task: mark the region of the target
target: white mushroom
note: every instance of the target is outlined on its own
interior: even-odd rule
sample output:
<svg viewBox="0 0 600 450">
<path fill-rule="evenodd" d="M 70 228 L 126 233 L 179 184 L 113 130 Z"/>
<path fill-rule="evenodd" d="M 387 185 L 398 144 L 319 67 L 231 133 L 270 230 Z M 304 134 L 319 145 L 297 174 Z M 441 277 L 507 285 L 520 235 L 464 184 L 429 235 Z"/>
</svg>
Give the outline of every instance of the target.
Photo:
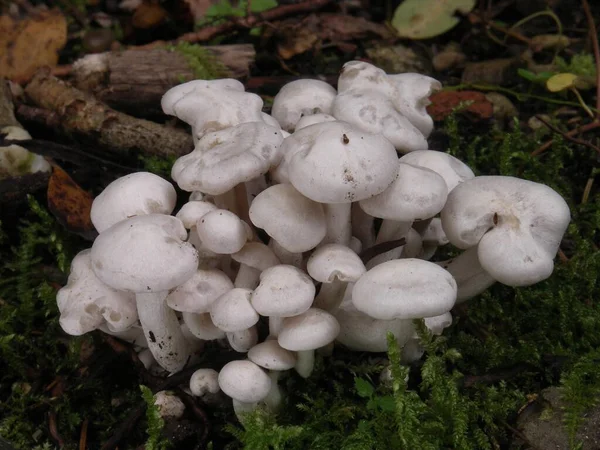
<svg viewBox="0 0 600 450">
<path fill-rule="evenodd" d="M 170 391 L 158 391 L 154 396 L 154 405 L 157 406 L 160 416 L 164 419 L 177 419 L 182 417 L 185 411 L 185 406 L 181 399 L 172 392 Z"/>
<path fill-rule="evenodd" d="M 330 312 L 338 307 L 342 299 L 348 282 L 356 282 L 366 271 L 364 264 L 357 254 L 347 247 L 339 244 L 327 244 L 316 249 L 307 261 L 307 270 L 310 276 L 317 281 L 322 282 L 321 288 L 314 302 L 313 306 Z"/>
<path fill-rule="evenodd" d="M 196 250 L 189 244 L 184 241 L 187 237 L 187 233 L 180 220 L 171 216 L 152 214 L 134 217 L 119 222 L 100 234 L 94 243 L 91 252 L 92 267 L 97 277 L 106 284 L 116 289 L 135 293 L 138 315 L 148 341 L 149 347 L 158 363 L 166 370 L 173 372 L 182 370 L 191 354 L 174 311 L 167 307 L 165 300 L 169 290 L 185 282 L 197 271 L 198 257 Z"/>
<path fill-rule="evenodd" d="M 336 95 L 336 91 L 332 86 L 325 82 L 319 80 L 309 79 L 299 79 L 291 82 L 282 87 L 273 100 L 272 114 L 286 131 L 293 132 L 298 122 L 302 117 L 321 113 L 330 114 L 332 104 Z"/>
<path fill-rule="evenodd" d="M 479 261 L 477 247 L 471 247 L 456 257 L 449 260 L 436 263 L 449 272 L 454 278 L 457 284 L 457 303 L 461 303 L 482 293 L 497 281 L 491 275 L 484 270 Z"/>
<path fill-rule="evenodd" d="M 316 308 L 310 308 L 302 314 L 284 319 L 282 325 L 278 338 L 278 342 L 281 347 L 285 349 L 297 352 L 297 361 L 295 368 L 299 375 L 305 378 L 309 377 L 314 367 L 314 350 L 327 345 L 335 340 L 340 330 L 339 324 L 335 317 L 327 312 Z"/>
<path fill-rule="evenodd" d="M 203 368 L 195 371 L 190 378 L 189 388 L 193 396 L 198 397 L 205 403 L 210 404 L 214 403 L 220 391 L 218 380 L 219 373 L 213 369 Z"/>
<path fill-rule="evenodd" d="M 478 258 L 482 267 L 491 277 L 504 284 L 512 286 L 527 286 L 548 278 L 553 270 L 553 260 L 558 250 L 560 242 L 570 221 L 569 207 L 561 196 L 549 187 L 535 182 L 504 176 L 483 176 L 468 180 L 457 186 L 450 194 L 441 215 L 443 227 L 451 243 L 459 248 L 466 249 L 478 245 Z"/>
<path fill-rule="evenodd" d="M 230 254 L 235 253 L 241 250 L 251 235 L 247 225 L 235 213 L 222 209 L 216 209 L 205 214 L 196 224 L 196 232 L 203 247 L 217 254 Z"/>
<path fill-rule="evenodd" d="M 118 333 L 127 330 L 138 321 L 138 316 L 135 301 L 135 295 L 131 293 L 117 290 L 103 283 L 93 272 L 91 262 L 91 249 L 80 251 L 73 260 L 67 284 L 57 292 L 57 303 L 60 314 L 59 323 L 64 331 L 72 335 L 81 335 L 98 328 L 104 323 L 110 331 Z"/>
<path fill-rule="evenodd" d="M 90 213 L 91 220 L 97 231 L 101 233 L 118 222 L 137 215 L 156 214 L 170 214 L 174 209 L 176 202 L 176 192 L 171 183 L 156 175 L 146 172 L 137 172 L 119 178 L 111 183 L 94 199 Z"/>
<path fill-rule="evenodd" d="M 239 421 L 243 423 L 243 415 L 254 410 L 259 402 L 265 399 L 271 390 L 271 380 L 264 370 L 254 363 L 247 360 L 241 360 L 228 362 L 221 370 L 218 377 L 219 386 L 223 392 L 234 400 L 234 410 Z"/>
<path fill-rule="evenodd" d="M 269 247 L 261 243 L 255 242 L 247 242 L 241 250 L 231 255 L 232 259 L 240 263 L 240 267 L 235 280 L 235 287 L 255 289 L 259 282 L 261 272 L 281 263 L 277 257 Z"/>
<path fill-rule="evenodd" d="M 219 270 L 213 269 L 210 270 L 198 269 L 193 276 L 170 292 L 166 299 L 167 305 L 172 309 L 176 311 L 196 313 L 202 313 L 209 312 L 212 305 L 216 299 L 234 288 L 234 285 L 226 274 Z"/>
<path fill-rule="evenodd" d="M 443 152 L 431 150 L 418 150 L 404 155 L 400 158 L 400 162 L 410 164 L 414 166 L 422 167 L 433 171 L 440 175 L 446 183 L 449 193 L 459 184 L 475 176 L 473 172 L 468 166 L 458 159 L 451 155 Z"/>
<path fill-rule="evenodd" d="M 296 267 L 289 265 L 276 265 L 260 273 L 260 283 L 252 294 L 251 301 L 253 308 L 261 315 L 269 318 L 270 335 L 276 337 L 280 330 L 282 318 L 299 315 L 309 309 L 314 300 L 316 288 L 308 275 Z"/>
<path fill-rule="evenodd" d="M 409 258 L 385 262 L 367 271 L 356 283 L 352 291 L 352 301 L 356 309 L 374 318 L 386 320 L 397 318 L 408 319 L 430 317 L 442 314 L 450 310 L 455 305 L 457 288 L 454 278 L 445 270 L 435 264 L 422 260 Z"/>
</svg>

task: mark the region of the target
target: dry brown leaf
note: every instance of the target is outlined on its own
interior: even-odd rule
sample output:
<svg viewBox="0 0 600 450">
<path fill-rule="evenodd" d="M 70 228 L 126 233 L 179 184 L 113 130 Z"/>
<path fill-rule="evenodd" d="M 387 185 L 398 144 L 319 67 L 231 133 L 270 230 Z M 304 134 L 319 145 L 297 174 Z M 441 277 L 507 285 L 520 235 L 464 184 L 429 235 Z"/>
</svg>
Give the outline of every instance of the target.
<svg viewBox="0 0 600 450">
<path fill-rule="evenodd" d="M 63 48 L 67 41 L 67 23 L 65 18 L 57 9 L 48 11 L 41 11 L 26 19 L 18 21 L 7 15 L 0 16 L 0 76 L 19 82 L 29 79 L 37 69 L 43 66 L 55 66 L 58 61 L 58 52 Z"/>
<path fill-rule="evenodd" d="M 461 112 L 466 114 L 471 120 L 475 121 L 490 119 L 493 115 L 493 106 L 483 93 L 475 91 L 441 91 L 433 94 L 429 97 L 431 104 L 427 106 L 427 112 L 435 121 L 441 121 L 447 117 L 461 104 L 470 103 Z"/>
<path fill-rule="evenodd" d="M 279 42 L 277 46 L 278 52 L 283 59 L 287 59 L 311 49 L 319 42 L 331 42 L 337 45 L 343 41 L 360 40 L 376 37 L 386 39 L 392 37 L 391 32 L 383 25 L 371 22 L 363 18 L 339 14 L 312 14 L 299 23 L 296 18 L 283 21 L 277 24 Z"/>
<path fill-rule="evenodd" d="M 47 195 L 49 208 L 52 213 L 61 224 L 70 231 L 88 237 L 95 234 L 95 229 L 91 221 L 90 214 L 93 198 L 91 194 L 84 190 L 63 170 L 58 166 L 54 164 L 52 174 L 49 181 Z"/>
<path fill-rule="evenodd" d="M 150 29 L 162 23 L 168 15 L 166 10 L 161 5 L 153 3 L 149 3 L 143 2 L 134 12 L 132 19 L 132 24 L 135 28 L 142 29 Z"/>
</svg>

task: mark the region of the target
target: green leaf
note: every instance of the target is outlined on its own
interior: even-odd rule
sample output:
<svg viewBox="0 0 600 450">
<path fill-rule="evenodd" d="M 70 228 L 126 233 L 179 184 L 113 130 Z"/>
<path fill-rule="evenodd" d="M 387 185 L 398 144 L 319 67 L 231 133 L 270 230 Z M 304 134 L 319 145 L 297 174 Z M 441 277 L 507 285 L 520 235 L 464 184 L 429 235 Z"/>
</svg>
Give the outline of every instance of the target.
<svg viewBox="0 0 600 450">
<path fill-rule="evenodd" d="M 467 14 L 476 6 L 476 0 L 405 0 L 395 11 L 391 24 L 397 31 L 399 36 L 414 39 L 423 39 L 435 37 L 448 31 L 459 23 L 459 19 L 455 13 Z"/>
<path fill-rule="evenodd" d="M 545 84 L 548 79 L 552 77 L 555 73 L 545 71 L 543 72 L 535 73 L 526 69 L 519 68 L 517 72 L 519 76 L 528 80 L 535 83 Z"/>
<path fill-rule="evenodd" d="M 359 396 L 366 398 L 370 398 L 373 395 L 374 391 L 374 387 L 367 381 L 363 379 L 359 378 L 355 378 L 355 388 Z"/>
</svg>

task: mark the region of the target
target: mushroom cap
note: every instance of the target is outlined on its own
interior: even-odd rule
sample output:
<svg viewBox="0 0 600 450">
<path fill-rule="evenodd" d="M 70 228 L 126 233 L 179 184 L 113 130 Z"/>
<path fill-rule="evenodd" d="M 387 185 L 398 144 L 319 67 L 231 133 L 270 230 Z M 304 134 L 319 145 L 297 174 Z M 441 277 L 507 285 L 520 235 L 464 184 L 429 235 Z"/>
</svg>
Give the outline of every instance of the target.
<svg viewBox="0 0 600 450">
<path fill-rule="evenodd" d="M 478 251 L 477 247 L 471 247 L 456 257 L 445 261 L 435 262 L 448 271 L 453 277 L 457 284 L 457 304 L 463 302 L 480 294 L 496 282 L 481 266 L 478 257 Z"/>
<path fill-rule="evenodd" d="M 248 329 L 257 323 L 259 319 L 259 315 L 252 306 L 250 302 L 252 291 L 248 289 L 240 288 L 234 288 L 221 296 L 213 302 L 210 312 L 210 316 L 214 325 L 226 332 L 233 332 Z"/>
<path fill-rule="evenodd" d="M 280 149 L 286 161 L 290 182 L 303 195 L 315 201 L 323 203 L 348 203 L 369 198 L 384 191 L 396 177 L 398 160 L 394 147 L 381 135 L 358 131 L 355 127 L 348 123 L 336 121 L 319 123 L 299 130 L 284 140 Z"/>
<path fill-rule="evenodd" d="M 459 184 L 467 180 L 475 177 L 474 173 L 468 166 L 458 159 L 453 156 L 446 153 L 433 150 L 419 150 L 408 153 L 400 158 L 400 163 L 407 163 L 416 166 L 425 168 L 433 171 L 440 175 L 446 183 L 449 193 Z"/>
<path fill-rule="evenodd" d="M 246 243 L 248 236 L 248 231 L 245 223 L 235 214 L 227 210 L 221 209 L 216 209 L 204 215 L 196 224 L 196 232 L 203 246 L 209 250 L 218 254 L 230 254 L 240 251 Z"/>
<path fill-rule="evenodd" d="M 311 308 L 301 314 L 293 317 L 284 318 L 278 338 L 278 342 L 280 346 L 288 350 L 295 351 L 305 351 L 314 350 L 324 346 L 334 341 L 340 330 L 340 326 L 336 318 L 329 313 L 323 310 L 315 308 Z"/>
<path fill-rule="evenodd" d="M 327 114 L 319 113 L 318 114 L 306 115 L 300 118 L 297 123 L 295 127 L 295 131 L 297 131 L 308 126 L 318 123 L 336 121 L 337 119 L 331 115 Z"/>
<path fill-rule="evenodd" d="M 268 114 L 263 112 L 261 116 L 265 124 L 271 127 L 273 127 L 277 129 L 281 129 L 281 125 L 279 123 L 275 118 Z"/>
<path fill-rule="evenodd" d="M 447 271 L 433 263 L 417 259 L 408 258 L 397 260 L 388 261 L 374 267 L 365 273 L 356 283 L 352 291 L 352 301 L 356 309 L 374 318 L 388 320 L 396 318 L 407 319 L 430 317 L 442 314 L 450 310 L 453 306 L 456 300 L 457 287 L 454 279 Z"/>
<path fill-rule="evenodd" d="M 161 101 L 161 106 L 166 114 L 173 115 L 192 126 L 196 138 L 200 137 L 209 132 L 224 129 L 248 122 L 263 122 L 262 111 L 263 101 L 258 95 L 245 92 L 244 87 L 239 81 L 231 79 L 221 80 L 196 80 L 176 86 L 165 93 Z"/>
<path fill-rule="evenodd" d="M 252 326 L 252 327 L 242 330 L 234 332 L 227 332 L 226 334 L 227 340 L 232 349 L 237 352 L 244 353 L 248 352 L 252 347 L 258 343 L 258 331 L 256 326 Z"/>
<path fill-rule="evenodd" d="M 448 238 L 453 245 L 463 249 L 478 245 L 478 258 L 482 267 L 491 277 L 504 284 L 512 286 L 527 286 L 548 278 L 553 270 L 553 260 L 570 220 L 569 207 L 562 197 L 548 186 L 530 181 L 512 177 L 498 176 L 482 176 L 465 181 L 454 189 L 450 194 L 441 215 L 442 224 Z"/>
<path fill-rule="evenodd" d="M 215 326 L 209 313 L 196 313 L 182 312 L 182 317 L 185 324 L 193 335 L 199 339 L 204 340 L 216 340 L 225 338 L 225 332 L 219 328 Z"/>
<path fill-rule="evenodd" d="M 367 62 L 361 61 L 349 61 L 344 64 L 340 72 L 338 83 L 338 93 L 342 94 L 350 90 L 357 89 L 367 89 L 376 91 L 389 96 L 393 95 L 394 87 L 385 71 Z"/>
<path fill-rule="evenodd" d="M 174 209 L 176 202 L 176 192 L 171 183 L 156 175 L 146 172 L 137 172 L 119 178 L 110 183 L 93 201 L 90 216 L 96 230 L 101 233 L 116 223 L 133 216 L 151 214 L 170 214 Z"/>
<path fill-rule="evenodd" d="M 64 331 L 71 335 L 81 335 L 94 330 L 105 323 L 109 330 L 113 332 L 120 332 L 128 329 L 137 322 L 138 317 L 134 294 L 119 291 L 103 283 L 97 278 L 92 269 L 90 248 L 78 253 L 72 262 L 67 284 L 57 292 L 57 303 L 60 314 L 59 322 Z"/>
<path fill-rule="evenodd" d="M 397 165 L 397 177 L 385 191 L 371 198 L 360 201 L 360 206 L 367 214 L 389 220 L 408 222 L 432 217 L 441 211 L 445 204 L 448 193 L 446 184 L 441 176 L 431 170 L 407 164 L 401 163 Z"/>
<path fill-rule="evenodd" d="M 249 360 L 250 360 L 259 366 L 266 369 L 280 371 L 292 369 L 296 363 L 296 355 L 292 352 L 283 348 L 278 344 L 277 340 L 271 339 L 256 345 L 249 350 L 247 355 Z"/>
<path fill-rule="evenodd" d="M 344 282 L 356 282 L 366 271 L 365 265 L 357 254 L 349 248 L 343 245 L 334 243 L 324 245 L 318 248 L 312 253 L 307 262 L 307 271 L 312 278 L 320 282 L 330 283 L 337 279 Z"/>
<path fill-rule="evenodd" d="M 249 209 L 249 217 L 253 224 L 262 229 L 288 251 L 296 253 L 310 250 L 317 246 L 326 235 L 326 220 L 322 205 L 302 195 L 292 186 L 288 184 L 278 184 L 268 188 L 255 197 Z"/>
<path fill-rule="evenodd" d="M 283 140 L 282 131 L 261 122 L 242 123 L 242 124 L 206 134 L 197 143 L 194 151 L 177 159 L 171 171 L 171 175 L 181 189 L 188 191 L 200 191 L 213 195 L 219 195 L 228 191 L 240 183 L 249 181 L 267 172 L 271 166 L 278 164 L 281 158 L 279 147 Z"/>
<path fill-rule="evenodd" d="M 433 218 L 424 231 L 422 235 L 422 240 L 424 244 L 432 244 L 440 246 L 450 243 L 443 229 L 441 219 L 436 217 L 437 218 Z"/>
<path fill-rule="evenodd" d="M 395 88 L 395 92 L 392 98 L 395 108 L 415 126 L 427 138 L 433 129 L 433 120 L 427 112 L 426 107 L 430 104 L 429 97 L 435 92 L 442 88 L 441 83 L 433 78 L 417 73 L 388 74 L 389 79 Z"/>
<path fill-rule="evenodd" d="M 272 114 L 286 131 L 293 132 L 297 124 L 301 117 L 320 113 L 329 114 L 331 110 L 331 106 L 336 95 L 336 90 L 330 85 L 323 81 L 311 79 L 299 79 L 291 82 L 283 86 L 273 101 Z"/>
<path fill-rule="evenodd" d="M 413 337 L 415 329 L 411 319 L 398 319 L 386 320 L 376 319 L 352 308 L 342 308 L 335 311 L 335 316 L 340 325 L 340 332 L 336 340 L 348 348 L 353 351 L 380 352 L 384 352 L 388 350 L 387 339 L 387 333 L 390 332 L 395 336 L 400 347 Z"/>
<path fill-rule="evenodd" d="M 280 263 L 279 259 L 271 249 L 265 244 L 257 242 L 247 242 L 241 250 L 235 253 L 231 254 L 232 259 L 242 264 L 261 271 L 261 272 Z"/>
<path fill-rule="evenodd" d="M 270 317 L 285 317 L 294 316 L 302 313 L 309 309 L 314 299 L 316 290 L 312 281 L 309 276 L 295 266 L 280 264 L 264 270 L 260 275 L 260 283 L 254 291 L 252 295 L 251 302 L 254 308 L 260 315 Z"/>
<path fill-rule="evenodd" d="M 189 230 L 197 225 L 196 224 L 206 213 L 219 209 L 214 204 L 204 201 L 197 201 L 191 200 L 184 204 L 176 215 L 177 218 L 181 220 L 185 228 Z"/>
<path fill-rule="evenodd" d="M 185 409 L 185 405 L 179 397 L 172 392 L 163 390 L 154 394 L 154 404 L 158 409 L 159 413 L 162 418 L 180 418 L 183 416 Z"/>
<path fill-rule="evenodd" d="M 226 274 L 219 270 L 214 269 L 208 270 L 198 269 L 193 276 L 170 292 L 166 299 L 167 304 L 172 310 L 199 313 L 209 312 L 212 305 L 217 298 L 234 288 L 234 285 Z"/>
<path fill-rule="evenodd" d="M 203 368 L 195 371 L 190 378 L 189 387 L 193 396 L 202 397 L 208 394 L 217 394 L 220 390 L 218 380 L 219 373 L 213 369 L 207 368 Z"/>
<path fill-rule="evenodd" d="M 185 241 L 187 233 L 181 221 L 175 217 L 158 214 L 150 214 L 130 218 L 119 222 L 103 232 L 96 238 L 91 250 L 92 267 L 97 277 L 106 284 L 120 290 L 141 293 L 166 291 L 182 284 L 194 274 L 198 266 L 198 255 L 193 246 Z"/>
<path fill-rule="evenodd" d="M 271 388 L 271 380 L 267 373 L 257 365 L 251 361 L 247 360 L 238 360 L 227 363 L 221 370 L 218 377 L 219 386 L 224 393 L 235 400 L 245 403 L 254 403 L 263 400 L 268 394 Z"/>
</svg>

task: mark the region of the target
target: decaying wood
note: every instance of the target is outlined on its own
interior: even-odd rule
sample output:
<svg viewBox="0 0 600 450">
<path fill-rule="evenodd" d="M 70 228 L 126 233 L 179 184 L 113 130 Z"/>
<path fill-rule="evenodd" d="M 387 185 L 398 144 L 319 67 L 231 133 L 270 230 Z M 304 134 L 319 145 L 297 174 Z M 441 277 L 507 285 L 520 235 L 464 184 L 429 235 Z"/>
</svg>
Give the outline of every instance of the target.
<svg viewBox="0 0 600 450">
<path fill-rule="evenodd" d="M 190 134 L 182 130 L 168 127 L 142 119 L 138 119 L 116 111 L 94 98 L 91 94 L 85 93 L 51 75 L 49 70 L 43 69 L 36 73 L 25 89 L 26 96 L 40 108 L 50 111 L 55 118 L 54 125 L 59 127 L 59 131 L 76 138 L 80 141 L 94 145 L 113 153 L 128 154 L 137 153 L 160 156 L 182 155 L 192 151 L 193 145 Z"/>
<path fill-rule="evenodd" d="M 167 90 L 183 81 L 193 80 L 197 78 L 189 59 L 180 52 L 162 48 L 154 49 L 137 49 L 86 56 L 75 62 L 72 71 L 75 86 L 82 90 L 91 92 L 100 100 L 116 109 L 138 117 L 148 117 L 162 114 L 160 99 Z M 250 65 L 255 61 L 255 48 L 249 44 L 209 46 L 201 47 L 209 53 L 222 78 L 243 78 L 249 75 Z"/>
<path fill-rule="evenodd" d="M 38 172 L 36 173 L 15 177 L 0 179 L 0 205 L 6 208 L 25 200 L 27 195 L 35 192 L 47 186 L 49 178 L 49 172 Z M 11 93 L 6 80 L 0 78 L 0 130 L 6 127 L 11 126 L 22 127 L 15 117 Z"/>
</svg>

